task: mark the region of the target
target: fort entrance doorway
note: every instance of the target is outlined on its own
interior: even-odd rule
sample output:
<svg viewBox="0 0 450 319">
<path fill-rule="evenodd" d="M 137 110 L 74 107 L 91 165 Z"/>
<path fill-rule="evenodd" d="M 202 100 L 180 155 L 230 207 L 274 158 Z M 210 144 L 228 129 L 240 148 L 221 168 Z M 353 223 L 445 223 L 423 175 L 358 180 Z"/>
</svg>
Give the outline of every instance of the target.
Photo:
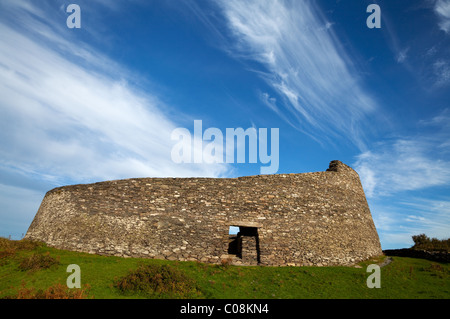
<svg viewBox="0 0 450 319">
<path fill-rule="evenodd" d="M 228 249 L 228 254 L 234 255 L 242 260 L 243 264 L 256 265 L 261 262 L 260 257 L 260 251 L 259 240 L 258 227 L 252 226 L 232 225 L 240 230 L 235 234 L 230 234 L 230 239 Z"/>
</svg>

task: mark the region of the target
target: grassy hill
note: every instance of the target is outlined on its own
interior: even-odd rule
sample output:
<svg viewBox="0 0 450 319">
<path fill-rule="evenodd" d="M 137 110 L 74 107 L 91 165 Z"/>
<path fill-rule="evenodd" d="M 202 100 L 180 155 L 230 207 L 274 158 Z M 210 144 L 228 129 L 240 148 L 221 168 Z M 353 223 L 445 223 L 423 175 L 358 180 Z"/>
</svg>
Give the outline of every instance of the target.
<svg viewBox="0 0 450 319">
<path fill-rule="evenodd" d="M 381 269 L 381 288 L 368 289 L 366 282 L 368 275 L 366 269 L 369 264 L 383 262 L 384 256 L 361 263 L 356 267 L 253 267 L 203 264 L 203 263 L 100 256 L 55 249 L 44 245 L 25 241 L 11 241 L 0 237 L 0 298 L 85 298 L 108 299 L 137 298 L 196 298 L 219 299 L 251 299 L 346 298 L 354 299 L 389 298 L 450 298 L 449 264 L 410 258 L 392 257 L 392 262 Z M 81 270 L 81 289 L 68 289 L 66 285 L 67 277 L 71 274 L 66 271 L 69 264 L 78 264 Z"/>
</svg>

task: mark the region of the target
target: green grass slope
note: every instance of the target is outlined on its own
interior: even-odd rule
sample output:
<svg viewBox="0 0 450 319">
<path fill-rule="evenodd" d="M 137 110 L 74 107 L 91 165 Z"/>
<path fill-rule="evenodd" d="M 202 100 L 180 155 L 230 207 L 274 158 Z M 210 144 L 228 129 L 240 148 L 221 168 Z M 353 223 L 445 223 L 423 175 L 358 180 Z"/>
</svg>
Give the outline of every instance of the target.
<svg viewBox="0 0 450 319">
<path fill-rule="evenodd" d="M 186 262 L 101 256 L 55 249 L 44 245 L 25 241 L 11 241 L 0 237 L 0 298 L 84 298 L 107 299 L 138 298 L 196 298 L 219 299 L 310 299 L 325 298 L 354 299 L 388 299 L 393 298 L 448 299 L 450 290 L 449 269 L 448 264 L 410 258 L 392 257 L 392 262 L 381 268 L 380 276 L 381 288 L 368 288 L 366 282 L 370 273 L 366 272 L 368 264 L 382 263 L 384 256 L 361 263 L 356 267 L 253 267 L 205 264 L 196 262 Z M 81 288 L 67 289 L 66 282 L 68 277 L 67 266 L 71 264 L 78 264 L 81 270 Z"/>
</svg>

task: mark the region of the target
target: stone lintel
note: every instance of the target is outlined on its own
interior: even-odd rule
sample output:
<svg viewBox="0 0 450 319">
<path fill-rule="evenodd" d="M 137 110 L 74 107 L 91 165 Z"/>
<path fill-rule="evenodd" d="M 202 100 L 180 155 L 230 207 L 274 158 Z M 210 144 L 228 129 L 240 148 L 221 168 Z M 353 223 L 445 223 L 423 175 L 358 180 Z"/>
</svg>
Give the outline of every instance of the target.
<svg viewBox="0 0 450 319">
<path fill-rule="evenodd" d="M 249 221 L 233 221 L 229 222 L 230 226 L 234 226 L 249 227 L 254 227 L 261 228 L 263 225 L 261 223 Z"/>
</svg>

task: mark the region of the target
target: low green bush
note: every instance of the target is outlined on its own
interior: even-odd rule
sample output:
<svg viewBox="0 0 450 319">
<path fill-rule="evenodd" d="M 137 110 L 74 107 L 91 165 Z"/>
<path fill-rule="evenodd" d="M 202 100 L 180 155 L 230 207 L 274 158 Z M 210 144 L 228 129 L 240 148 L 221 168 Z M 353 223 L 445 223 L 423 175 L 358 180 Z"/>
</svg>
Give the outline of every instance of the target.
<svg viewBox="0 0 450 319">
<path fill-rule="evenodd" d="M 423 234 L 419 234 L 421 235 L 416 235 L 412 236 L 413 242 L 414 240 L 414 246 L 411 248 L 417 250 L 438 251 L 445 251 L 450 252 L 450 238 L 446 239 L 440 240 L 436 238 L 429 238 L 427 235 Z"/>
<path fill-rule="evenodd" d="M 139 266 L 136 270 L 132 271 L 128 274 L 120 279 L 115 283 L 116 287 L 123 293 L 131 292 L 134 293 L 139 292 L 154 298 L 188 298 L 199 297 L 201 294 L 194 280 L 190 278 L 181 270 L 168 265 L 157 265 L 150 264 Z"/>
<path fill-rule="evenodd" d="M 24 257 L 18 266 L 20 270 L 28 271 L 27 270 L 37 271 L 35 270 L 45 269 L 49 268 L 55 265 L 59 265 L 59 260 L 54 258 L 49 255 L 49 253 L 43 254 L 35 253 L 30 256 L 25 258 Z"/>
<path fill-rule="evenodd" d="M 44 245 L 45 244 L 39 242 L 27 240 L 26 239 L 18 240 L 10 240 L 6 238 L 0 237 L 0 251 L 9 250 L 32 250 L 36 248 Z"/>
</svg>

